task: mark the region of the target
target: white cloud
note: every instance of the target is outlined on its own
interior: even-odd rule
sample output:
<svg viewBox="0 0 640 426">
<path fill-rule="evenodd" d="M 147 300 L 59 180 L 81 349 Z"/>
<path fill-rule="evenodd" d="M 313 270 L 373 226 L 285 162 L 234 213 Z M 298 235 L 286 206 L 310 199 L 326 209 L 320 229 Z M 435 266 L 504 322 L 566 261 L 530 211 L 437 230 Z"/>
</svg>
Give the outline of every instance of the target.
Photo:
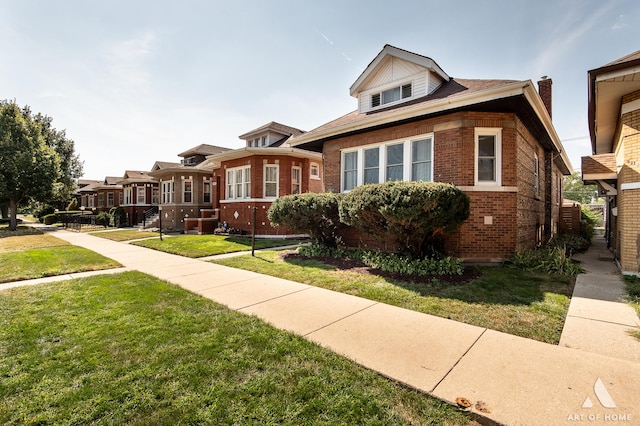
<svg viewBox="0 0 640 426">
<path fill-rule="evenodd" d="M 611 28 L 613 30 L 617 30 L 626 27 L 625 16 L 626 15 L 620 14 L 618 17 L 618 18 Z"/>
<path fill-rule="evenodd" d="M 145 60 L 152 55 L 154 45 L 156 44 L 157 38 L 155 34 L 151 32 L 147 32 L 135 38 L 116 43 L 108 47 L 106 57 L 108 70 L 111 76 L 115 81 L 125 85 L 136 86 L 147 84 L 150 79 L 150 74 L 145 67 Z"/>
</svg>

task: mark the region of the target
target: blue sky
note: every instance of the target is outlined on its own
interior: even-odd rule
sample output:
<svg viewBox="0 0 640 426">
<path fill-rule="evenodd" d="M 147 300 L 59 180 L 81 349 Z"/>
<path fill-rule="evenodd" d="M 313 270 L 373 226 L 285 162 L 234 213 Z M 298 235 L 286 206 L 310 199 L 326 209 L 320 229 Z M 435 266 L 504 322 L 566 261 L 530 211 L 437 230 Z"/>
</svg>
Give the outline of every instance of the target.
<svg viewBox="0 0 640 426">
<path fill-rule="evenodd" d="M 536 81 L 545 74 L 553 79 L 553 122 L 576 170 L 580 167 L 580 156 L 591 154 L 587 123 L 587 71 L 639 49 L 640 3 L 636 0 L 551 0 L 385 1 L 225 1 L 112 0 L 107 2 L 80 0 L 0 0 L 0 99 L 13 99 L 53 118 L 54 127 L 66 130 L 83 162 L 86 179 L 122 176 L 125 170 L 149 170 L 155 161 L 178 161 L 177 154 L 201 143 L 237 148 L 244 146 L 237 136 L 273 120 L 308 131 L 357 108 L 355 99 L 348 96 L 350 86 L 386 43 L 433 58 L 449 76 L 464 78 L 498 78 Z"/>
</svg>

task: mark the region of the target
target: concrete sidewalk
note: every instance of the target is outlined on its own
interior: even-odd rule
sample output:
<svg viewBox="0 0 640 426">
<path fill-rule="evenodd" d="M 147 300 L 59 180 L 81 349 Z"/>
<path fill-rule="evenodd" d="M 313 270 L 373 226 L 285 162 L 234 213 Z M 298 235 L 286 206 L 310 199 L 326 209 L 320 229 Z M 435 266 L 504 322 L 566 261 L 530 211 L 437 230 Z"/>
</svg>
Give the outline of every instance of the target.
<svg viewBox="0 0 640 426">
<path fill-rule="evenodd" d="M 640 342 L 629 334 L 630 331 L 637 330 L 640 322 L 634 309 L 625 302 L 626 288 L 623 280 L 606 245 L 604 238 L 596 235 L 588 252 L 574 256 L 588 273 L 578 275 L 559 346 L 564 346 L 640 363 Z"/>
<path fill-rule="evenodd" d="M 79 233 L 56 231 L 55 236 L 112 258 L 125 266 L 166 280 L 243 313 L 254 315 L 279 328 L 291 331 L 349 358 L 388 377 L 452 403 L 461 396 L 473 403 L 473 411 L 496 422 L 507 424 L 552 425 L 571 423 L 592 424 L 618 422 L 637 423 L 640 418 L 640 362 L 564 346 L 556 346 L 415 312 L 360 298 L 281 279 L 155 251 Z"/>
</svg>

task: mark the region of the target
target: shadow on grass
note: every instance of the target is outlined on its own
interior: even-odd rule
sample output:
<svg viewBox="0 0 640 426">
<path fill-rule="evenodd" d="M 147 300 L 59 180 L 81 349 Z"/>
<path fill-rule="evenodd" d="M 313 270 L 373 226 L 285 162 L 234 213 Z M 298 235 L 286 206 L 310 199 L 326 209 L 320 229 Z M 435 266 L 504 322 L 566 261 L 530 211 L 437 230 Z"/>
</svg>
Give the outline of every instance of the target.
<svg viewBox="0 0 640 426">
<path fill-rule="evenodd" d="M 294 254 L 288 254 L 282 257 L 285 262 L 302 267 L 313 267 L 328 271 L 348 271 L 382 278 L 387 283 L 415 293 L 423 297 L 433 297 L 459 300 L 463 302 L 475 304 L 528 305 L 545 300 L 545 293 L 553 293 L 563 296 L 571 297 L 575 280 L 571 277 L 530 272 L 504 266 L 488 267 L 467 267 L 461 276 L 425 276 L 396 274 L 369 267 L 356 260 L 339 258 L 310 258 Z"/>
</svg>

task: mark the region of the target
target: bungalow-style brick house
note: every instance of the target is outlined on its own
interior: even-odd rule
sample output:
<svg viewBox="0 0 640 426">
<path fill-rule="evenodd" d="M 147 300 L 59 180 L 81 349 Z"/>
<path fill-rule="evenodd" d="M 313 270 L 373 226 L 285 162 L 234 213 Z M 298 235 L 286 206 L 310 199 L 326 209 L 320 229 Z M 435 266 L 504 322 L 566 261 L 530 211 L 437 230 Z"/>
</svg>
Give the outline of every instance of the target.
<svg viewBox="0 0 640 426">
<path fill-rule="evenodd" d="M 327 191 L 346 192 L 359 185 L 394 180 L 420 180 L 453 183 L 471 198 L 470 216 L 454 234 L 445 239 L 445 248 L 450 255 L 473 261 L 498 261 L 512 255 L 516 250 L 535 246 L 551 238 L 558 230 L 560 209 L 562 202 L 562 176 L 572 172 L 572 167 L 551 122 L 551 79 L 539 81 L 540 95 L 531 81 L 460 79 L 451 77 L 431 58 L 386 45 L 349 89 L 358 102 L 357 110 L 291 139 L 291 146 L 322 152 L 324 159 L 324 186 Z M 360 233 L 352 232 L 346 236 L 350 245 L 380 245 Z"/>
<path fill-rule="evenodd" d="M 203 211 L 213 212 L 212 207 L 213 194 L 216 189 L 213 181 L 212 168 L 206 159 L 207 156 L 221 153 L 230 150 L 223 147 L 201 144 L 178 155 L 183 158 L 180 163 L 156 161 L 148 175 L 157 180 L 159 188 L 159 207 L 163 229 L 175 230 L 181 232 L 185 231 L 185 220 L 192 218 L 200 218 Z"/>
<path fill-rule="evenodd" d="M 267 217 L 267 211 L 275 198 L 291 194 L 323 191 L 322 176 L 322 157 L 321 153 L 291 147 L 288 142 L 291 137 L 303 134 L 301 130 L 275 122 L 271 122 L 240 136 L 246 145 L 242 148 L 223 152 L 208 156 L 207 159 L 213 166 L 214 191 L 213 208 L 219 213 L 210 220 L 225 224 L 230 228 L 251 233 L 253 229 L 253 209 L 256 208 L 255 234 L 262 236 L 291 235 L 290 231 L 284 227 L 272 227 Z M 197 228 L 200 233 L 210 231 L 201 225 Z"/>
<path fill-rule="evenodd" d="M 80 206 L 86 209 L 95 210 L 96 214 L 103 211 L 109 211 L 112 207 L 116 207 L 121 205 L 123 201 L 123 191 L 122 186 L 117 182 L 122 178 L 108 176 L 102 181 L 91 182 L 79 189 L 78 192 L 80 195 Z"/>
<path fill-rule="evenodd" d="M 640 221 L 637 216 L 640 211 L 640 50 L 588 72 L 588 117 L 592 151 L 593 155 L 582 158 L 582 176 L 585 183 L 597 183 L 602 194 L 606 196 L 606 239 L 623 273 L 639 275 L 640 269 Z"/>
<path fill-rule="evenodd" d="M 138 171 L 126 170 L 122 179 L 117 182 L 123 187 L 123 201 L 121 205 L 127 217 L 127 221 L 128 225 L 134 225 L 143 222 L 145 218 L 145 214 L 149 216 L 156 213 L 160 198 L 158 181 L 146 171 Z"/>
</svg>

